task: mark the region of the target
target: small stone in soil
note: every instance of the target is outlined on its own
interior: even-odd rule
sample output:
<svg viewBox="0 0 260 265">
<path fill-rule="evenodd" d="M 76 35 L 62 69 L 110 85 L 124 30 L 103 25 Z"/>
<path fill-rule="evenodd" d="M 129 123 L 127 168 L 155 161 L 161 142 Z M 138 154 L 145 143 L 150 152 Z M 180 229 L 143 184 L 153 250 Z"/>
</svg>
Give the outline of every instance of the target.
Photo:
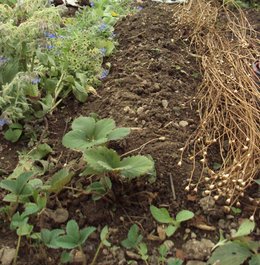
<svg viewBox="0 0 260 265">
<path fill-rule="evenodd" d="M 162 100 L 161 102 L 164 109 L 166 109 L 168 106 L 169 102 L 166 100 Z"/>
<path fill-rule="evenodd" d="M 181 127 L 185 127 L 188 126 L 188 122 L 183 120 L 179 122 L 179 124 Z"/>
<path fill-rule="evenodd" d="M 191 239 L 184 244 L 182 248 L 185 254 L 188 259 L 204 260 L 209 257 L 211 253 L 211 249 L 213 248 L 214 244 L 213 242 L 207 239 L 203 239 L 200 241 L 193 239 Z"/>
</svg>

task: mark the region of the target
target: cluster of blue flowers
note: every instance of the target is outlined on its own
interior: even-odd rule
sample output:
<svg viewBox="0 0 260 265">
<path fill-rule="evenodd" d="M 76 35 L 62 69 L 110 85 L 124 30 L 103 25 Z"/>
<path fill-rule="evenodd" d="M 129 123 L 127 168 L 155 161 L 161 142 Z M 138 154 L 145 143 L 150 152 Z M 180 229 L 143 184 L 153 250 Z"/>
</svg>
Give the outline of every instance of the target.
<svg viewBox="0 0 260 265">
<path fill-rule="evenodd" d="M 99 31 L 105 31 L 107 28 L 107 24 L 103 22 L 99 27 Z"/>
<path fill-rule="evenodd" d="M 38 77 L 36 77 L 32 79 L 31 82 L 32 84 L 36 84 L 40 83 L 41 79 Z"/>
<path fill-rule="evenodd" d="M 2 127 L 7 124 L 8 124 L 7 120 L 3 119 L 0 119 L 0 127 Z"/>
<path fill-rule="evenodd" d="M 9 59 L 2 56 L 0 58 L 0 66 L 6 63 Z"/>
<path fill-rule="evenodd" d="M 100 51 L 103 57 L 104 55 L 105 57 L 107 49 L 105 48 L 100 48 Z"/>
<path fill-rule="evenodd" d="M 109 72 L 110 71 L 106 69 L 105 68 L 101 74 L 100 78 L 101 80 L 106 78 L 108 76 Z"/>
<path fill-rule="evenodd" d="M 46 32 L 44 33 L 45 37 L 46 37 L 50 39 L 52 39 L 56 38 L 56 35 L 52 33 Z"/>
</svg>

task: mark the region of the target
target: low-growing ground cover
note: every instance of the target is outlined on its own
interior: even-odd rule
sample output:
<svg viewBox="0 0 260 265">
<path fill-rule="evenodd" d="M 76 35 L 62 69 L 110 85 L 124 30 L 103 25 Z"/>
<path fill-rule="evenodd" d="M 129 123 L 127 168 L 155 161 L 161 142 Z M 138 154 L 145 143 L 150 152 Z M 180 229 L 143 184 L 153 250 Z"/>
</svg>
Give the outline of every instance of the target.
<svg viewBox="0 0 260 265">
<path fill-rule="evenodd" d="M 190 135 L 194 133 L 199 122 L 195 98 L 197 89 L 202 80 L 200 65 L 190 47 L 188 28 L 176 26 L 176 6 L 159 5 L 148 2 L 137 8 L 138 12 L 118 6 L 115 10 L 112 1 L 104 1 L 102 10 L 108 6 L 108 14 L 99 16 L 112 19 L 111 26 L 119 16 L 128 13 L 116 26 L 115 33 L 119 45 L 115 54 L 108 59 L 103 57 L 113 43 L 113 28 L 103 24 L 83 11 L 76 20 L 57 15 L 63 24 L 57 24 L 58 29 L 45 31 L 39 38 L 47 43 L 43 55 L 36 51 L 33 66 L 37 67 L 37 82 L 30 79 L 28 87 L 42 92 L 34 95 L 23 95 L 29 106 L 19 119 L 15 116 L 14 122 L 23 126 L 23 135 L 18 134 L 20 127 L 12 129 L 11 135 L 21 138 L 17 144 L 11 144 L 1 136 L 1 167 L 3 179 L 11 176 L 10 180 L 1 182 L 1 196 L 6 202 L 2 202 L 1 245 L 16 248 L 18 237 L 21 245 L 17 264 L 53 264 L 60 261 L 62 249 L 67 249 L 61 256 L 64 261 L 73 258 L 75 263 L 90 264 L 141 264 L 181 264 L 181 260 L 187 261 L 192 259 L 205 260 L 210 253 L 212 241 L 217 244 L 219 237 L 218 227 L 223 229 L 227 238 L 233 237 L 231 241 L 222 239 L 219 244 L 230 243 L 223 248 L 242 253 L 236 264 L 242 264 L 243 260 L 252 258 L 258 247 L 251 243 L 251 249 L 241 246 L 238 241 L 254 229 L 253 222 L 247 221 L 236 233 L 242 217 L 257 216 L 254 205 L 246 198 L 226 217 L 220 202 L 201 200 L 199 194 L 188 194 L 184 191 L 193 163 L 185 155 L 179 167 L 181 151 Z M 195 247 L 182 246 L 185 241 L 199 239 L 209 239 L 209 251 L 202 257 L 191 256 L 192 251 L 199 252 Z M 52 105 L 44 109 L 41 100 L 45 100 L 48 94 Z M 9 113 L 15 105 L 11 102 L 3 107 L 4 113 Z M 210 157 L 212 163 L 216 162 L 217 149 L 212 149 Z M 95 1 L 91 4 L 94 11 L 101 12 L 97 5 L 102 1 Z M 213 264 L 223 253 L 215 254 L 209 262 Z M 27 150 L 20 154 L 18 167 L 16 150 L 22 151 L 25 146 Z M 194 177 L 200 176 L 201 165 L 197 165 Z M 146 173 L 145 177 L 133 179 L 130 183 L 127 179 Z M 41 56 L 47 55 L 47 65 L 41 63 Z M 252 197 L 256 196 L 256 184 L 250 192 Z M 54 84 L 54 90 L 47 90 L 49 81 Z M 126 157 L 143 159 L 129 162 Z M 4 121 L 10 122 L 10 116 L 3 116 Z M 252 264 L 257 264 L 258 257 L 254 256 Z M 27 144 L 34 147 L 30 152 Z M 85 37 L 83 29 L 88 29 Z M 71 78 L 69 84 L 65 77 Z M 32 175 L 23 172 L 32 171 Z M 157 176 L 153 169 L 154 162 Z M 10 221 L 13 232 L 9 229 Z M 253 237 L 258 233 L 254 230 Z M 98 46 L 98 40 L 103 44 Z M 40 96 L 35 103 L 35 97 Z M 36 114 L 36 119 L 31 117 Z"/>
</svg>

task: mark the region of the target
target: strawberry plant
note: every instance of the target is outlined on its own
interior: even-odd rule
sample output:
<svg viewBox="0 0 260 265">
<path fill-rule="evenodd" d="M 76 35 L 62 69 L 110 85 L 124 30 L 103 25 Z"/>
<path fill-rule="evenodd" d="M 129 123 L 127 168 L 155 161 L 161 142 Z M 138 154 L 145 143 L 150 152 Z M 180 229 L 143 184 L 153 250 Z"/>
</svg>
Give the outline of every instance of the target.
<svg viewBox="0 0 260 265">
<path fill-rule="evenodd" d="M 102 119 L 97 121 L 91 117 L 79 117 L 73 121 L 72 126 L 72 131 L 68 132 L 63 138 L 62 142 L 64 146 L 73 149 L 80 151 L 84 151 L 88 148 L 98 145 L 104 144 L 112 140 L 118 140 L 123 138 L 129 134 L 131 129 L 127 128 L 117 128 L 113 119 Z"/>
<path fill-rule="evenodd" d="M 158 208 L 152 205 L 151 204 L 150 209 L 151 213 L 155 220 L 160 223 L 167 224 L 168 224 L 167 228 L 166 228 L 165 232 L 168 237 L 172 236 L 180 226 L 182 222 L 187 221 L 193 218 L 194 217 L 194 213 L 190 211 L 186 210 L 183 210 L 178 213 L 177 214 L 175 219 L 172 217 L 170 215 L 167 209 L 165 208 Z"/>
</svg>

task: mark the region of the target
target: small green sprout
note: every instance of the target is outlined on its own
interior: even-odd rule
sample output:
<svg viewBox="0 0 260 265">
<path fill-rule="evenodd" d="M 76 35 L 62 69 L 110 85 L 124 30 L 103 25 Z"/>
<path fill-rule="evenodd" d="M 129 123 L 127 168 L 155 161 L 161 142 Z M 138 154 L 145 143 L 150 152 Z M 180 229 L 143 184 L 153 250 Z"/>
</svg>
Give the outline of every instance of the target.
<svg viewBox="0 0 260 265">
<path fill-rule="evenodd" d="M 137 250 L 138 253 L 143 261 L 148 265 L 148 263 L 147 261 L 149 257 L 148 255 L 148 251 L 147 246 L 146 244 L 142 242 L 143 237 L 140 233 L 139 235 L 139 229 L 137 225 L 135 224 L 133 224 L 130 228 L 128 232 L 127 238 L 121 242 L 122 246 L 126 248 L 127 249 L 133 249 Z"/>
<path fill-rule="evenodd" d="M 190 212 L 192 211 L 184 210 L 180 211 L 176 216 L 176 219 L 172 218 L 166 208 L 158 208 L 152 205 L 151 204 L 150 209 L 152 215 L 158 223 L 168 224 L 168 226 L 165 231 L 166 235 L 169 237 L 173 235 L 180 226 L 182 222 L 192 219 L 194 217 L 194 213 Z"/>
<path fill-rule="evenodd" d="M 85 242 L 88 238 L 96 229 L 95 227 L 90 226 L 80 230 L 78 225 L 76 221 L 74 220 L 69 220 L 66 226 L 66 231 L 65 231 L 58 229 L 53 230 L 43 229 L 41 232 L 41 238 L 43 242 L 47 247 L 54 248 L 71 249 L 78 248 L 84 258 L 83 263 L 83 265 L 86 265 L 86 260 L 84 252 L 82 247 Z M 63 259 L 68 256 L 67 254 L 63 253 Z"/>
</svg>

